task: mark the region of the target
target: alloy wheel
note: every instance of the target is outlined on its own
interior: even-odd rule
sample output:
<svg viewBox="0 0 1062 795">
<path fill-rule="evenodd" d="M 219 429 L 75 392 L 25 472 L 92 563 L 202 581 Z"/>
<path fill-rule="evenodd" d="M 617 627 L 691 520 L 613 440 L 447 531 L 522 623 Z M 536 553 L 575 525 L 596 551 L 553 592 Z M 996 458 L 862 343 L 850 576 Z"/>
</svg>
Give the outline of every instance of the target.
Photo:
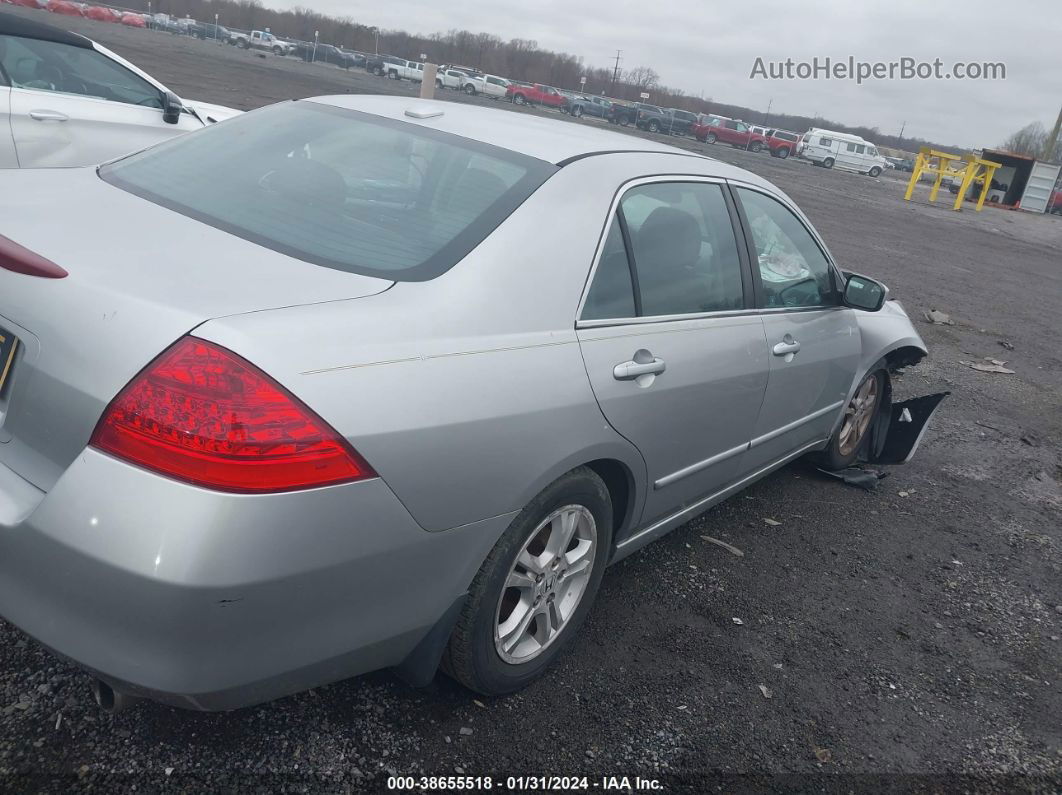
<svg viewBox="0 0 1062 795">
<path fill-rule="evenodd" d="M 497 653 L 508 664 L 521 664 L 534 659 L 559 637 L 579 605 L 590 581 L 597 547 L 597 527 L 592 513 L 582 505 L 570 504 L 557 509 L 538 524 L 523 545 L 507 577 L 495 614 L 494 640 Z"/>
<path fill-rule="evenodd" d="M 879 380 L 876 375 L 872 373 L 863 381 L 845 410 L 839 437 L 839 451 L 842 456 L 851 455 L 859 446 L 863 440 L 875 414 L 878 402 Z"/>
</svg>

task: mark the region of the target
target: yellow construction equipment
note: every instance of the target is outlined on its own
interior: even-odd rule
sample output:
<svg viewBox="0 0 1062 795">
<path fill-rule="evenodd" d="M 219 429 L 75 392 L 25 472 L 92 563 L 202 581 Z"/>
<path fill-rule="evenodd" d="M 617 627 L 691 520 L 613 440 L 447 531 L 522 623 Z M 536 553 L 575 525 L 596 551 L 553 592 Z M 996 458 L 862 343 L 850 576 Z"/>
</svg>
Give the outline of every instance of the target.
<svg viewBox="0 0 1062 795">
<path fill-rule="evenodd" d="M 953 209 L 957 211 L 961 211 L 963 201 L 970 187 L 975 184 L 981 185 L 981 189 L 976 205 L 976 211 L 981 211 L 991 186 L 992 178 L 997 169 L 1001 168 L 1002 164 L 980 158 L 971 154 L 957 155 L 924 147 L 919 150 L 904 198 L 910 201 L 915 188 L 923 174 L 935 174 L 936 178 L 930 192 L 929 200 L 934 203 L 944 178 L 950 178 L 953 182 L 958 181 L 960 185 Z"/>
</svg>

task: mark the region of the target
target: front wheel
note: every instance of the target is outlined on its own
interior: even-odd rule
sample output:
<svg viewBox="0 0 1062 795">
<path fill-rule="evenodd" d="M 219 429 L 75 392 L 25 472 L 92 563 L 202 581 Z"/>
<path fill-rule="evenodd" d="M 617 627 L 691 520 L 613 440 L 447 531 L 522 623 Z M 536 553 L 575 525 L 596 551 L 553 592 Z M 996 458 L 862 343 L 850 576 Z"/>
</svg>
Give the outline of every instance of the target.
<svg viewBox="0 0 1062 795">
<path fill-rule="evenodd" d="M 527 104 L 526 98 L 521 94 L 515 94 L 513 100 L 514 104 L 523 105 Z"/>
<path fill-rule="evenodd" d="M 791 151 L 787 148 L 783 148 L 777 149 L 776 156 L 782 159 L 787 159 Z"/>
<path fill-rule="evenodd" d="M 822 163 L 823 168 L 831 169 L 834 165 L 834 160 L 831 158 L 826 158 Z"/>
<path fill-rule="evenodd" d="M 753 142 L 749 147 L 751 152 L 758 153 L 762 150 L 762 144 L 759 142 Z"/>
<path fill-rule="evenodd" d="M 717 136 L 713 133 L 709 133 L 704 139 L 706 143 L 711 144 L 715 144 L 717 140 Z"/>
<path fill-rule="evenodd" d="M 884 403 L 889 383 L 889 374 L 880 362 L 863 378 L 845 409 L 841 424 L 825 450 L 814 457 L 825 468 L 833 471 L 844 469 L 855 463 L 870 441 L 875 421 Z"/>
<path fill-rule="evenodd" d="M 580 118 L 583 114 L 583 110 L 581 106 L 576 106 L 571 110 L 571 115 L 576 118 Z"/>
<path fill-rule="evenodd" d="M 442 659 L 444 670 L 467 687 L 484 695 L 500 695 L 520 690 L 539 676 L 571 641 L 589 611 L 600 584 L 611 543 L 612 503 L 603 481 L 591 470 L 581 466 L 548 485 L 515 519 L 492 550 L 475 577 Z"/>
<path fill-rule="evenodd" d="M 881 174 L 881 168 L 874 166 L 869 172 L 869 176 L 876 178 Z"/>
<path fill-rule="evenodd" d="M 374 74 L 379 77 L 382 77 L 384 74 L 383 68 L 378 66 L 374 70 Z"/>
<path fill-rule="evenodd" d="M 656 133 L 660 131 L 660 126 L 658 122 L 654 120 L 650 120 L 647 126 L 648 131 L 652 133 Z"/>
</svg>

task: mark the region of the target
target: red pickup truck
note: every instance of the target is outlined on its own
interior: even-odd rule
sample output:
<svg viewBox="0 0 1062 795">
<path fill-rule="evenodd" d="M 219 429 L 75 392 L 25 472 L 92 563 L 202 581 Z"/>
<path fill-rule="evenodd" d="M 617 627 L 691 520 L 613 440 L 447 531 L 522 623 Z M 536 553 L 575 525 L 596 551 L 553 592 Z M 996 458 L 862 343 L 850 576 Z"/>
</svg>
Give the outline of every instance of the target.
<svg viewBox="0 0 1062 795">
<path fill-rule="evenodd" d="M 566 101 L 565 97 L 555 88 L 540 84 L 525 85 L 512 83 L 508 86 L 507 93 L 512 102 L 518 105 L 536 104 L 553 107 L 562 107 Z"/>
<path fill-rule="evenodd" d="M 719 141 L 755 152 L 759 152 L 767 146 L 767 140 L 763 135 L 755 133 L 748 124 L 740 121 L 718 116 L 705 116 L 702 121 L 692 126 L 691 130 L 695 137 L 702 142 L 714 144 Z"/>
</svg>

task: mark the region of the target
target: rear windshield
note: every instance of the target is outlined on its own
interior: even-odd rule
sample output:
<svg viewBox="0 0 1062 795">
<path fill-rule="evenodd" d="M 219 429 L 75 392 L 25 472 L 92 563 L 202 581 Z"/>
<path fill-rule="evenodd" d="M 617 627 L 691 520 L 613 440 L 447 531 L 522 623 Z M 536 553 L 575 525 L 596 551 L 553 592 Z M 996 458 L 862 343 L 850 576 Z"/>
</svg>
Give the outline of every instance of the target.
<svg viewBox="0 0 1062 795">
<path fill-rule="evenodd" d="M 394 280 L 419 281 L 433 278 L 449 269 L 483 240 L 556 170 L 556 166 L 515 152 L 407 123 L 308 101 L 299 101 L 271 106 L 169 141 L 100 168 L 103 180 L 167 208 L 273 250 L 321 266 Z"/>
</svg>

